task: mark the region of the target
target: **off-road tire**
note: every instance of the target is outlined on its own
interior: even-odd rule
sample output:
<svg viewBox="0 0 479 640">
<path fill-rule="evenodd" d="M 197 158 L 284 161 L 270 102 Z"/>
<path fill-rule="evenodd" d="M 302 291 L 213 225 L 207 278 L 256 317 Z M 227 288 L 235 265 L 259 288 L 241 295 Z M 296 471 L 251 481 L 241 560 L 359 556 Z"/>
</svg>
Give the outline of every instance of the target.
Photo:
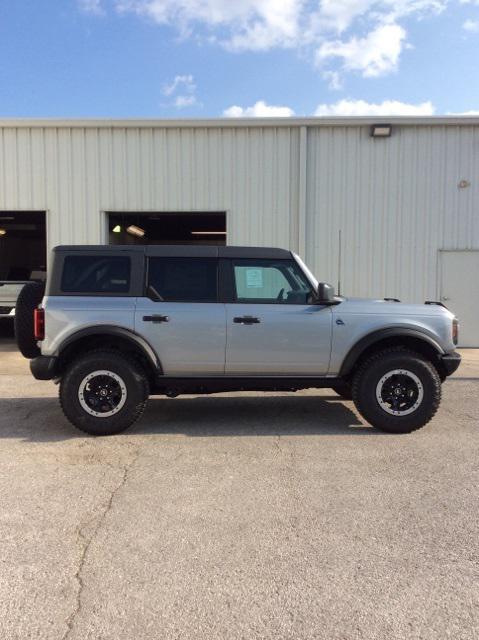
<svg viewBox="0 0 479 640">
<path fill-rule="evenodd" d="M 345 400 L 352 400 L 352 387 L 350 383 L 345 381 L 341 381 L 336 383 L 331 387 L 334 392 L 338 395 Z"/>
<path fill-rule="evenodd" d="M 376 353 L 370 357 L 360 366 L 353 379 L 352 392 L 356 408 L 366 421 L 380 430 L 392 433 L 410 433 L 426 425 L 434 416 L 439 406 L 441 398 L 441 381 L 437 370 L 435 366 L 418 353 L 402 348 L 389 348 Z M 401 416 L 388 414 L 380 405 L 376 396 L 376 387 L 383 376 L 397 369 L 409 371 L 419 378 L 423 388 L 423 398 L 419 406 L 411 413 Z"/>
<path fill-rule="evenodd" d="M 34 334 L 34 311 L 41 302 L 44 295 L 45 287 L 44 283 L 35 282 L 31 282 L 24 285 L 19 294 L 15 307 L 14 326 L 15 336 L 18 348 L 24 357 L 31 359 L 41 355 L 40 349 L 37 345 Z"/>
<path fill-rule="evenodd" d="M 96 436 L 117 434 L 125 430 L 140 418 L 145 408 L 149 395 L 149 385 L 146 373 L 137 361 L 114 350 L 94 350 L 76 359 L 67 367 L 61 380 L 59 394 L 61 407 L 66 417 L 75 427 L 84 432 Z M 120 410 L 115 414 L 108 417 L 96 417 L 88 413 L 81 405 L 79 395 L 80 387 L 86 376 L 99 370 L 105 370 L 113 373 L 121 378 L 126 388 L 126 400 Z"/>
</svg>

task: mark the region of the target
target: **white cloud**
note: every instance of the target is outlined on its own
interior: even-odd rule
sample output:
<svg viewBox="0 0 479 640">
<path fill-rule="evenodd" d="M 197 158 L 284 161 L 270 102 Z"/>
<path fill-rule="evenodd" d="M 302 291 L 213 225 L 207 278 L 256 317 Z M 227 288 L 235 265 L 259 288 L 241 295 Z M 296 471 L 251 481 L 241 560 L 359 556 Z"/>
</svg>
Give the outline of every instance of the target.
<svg viewBox="0 0 479 640">
<path fill-rule="evenodd" d="M 389 116 L 397 115 L 420 116 L 434 115 L 435 107 L 430 101 L 414 104 L 393 100 L 385 100 L 380 103 L 370 103 L 363 100 L 344 99 L 331 104 L 319 104 L 314 114 L 316 116 Z M 223 116 L 230 117 L 291 117 L 295 115 L 294 111 L 290 107 L 269 105 L 262 100 L 250 107 L 232 106 L 223 111 Z M 469 112 L 462 115 L 474 115 L 474 112 Z"/>
<path fill-rule="evenodd" d="M 479 116 L 479 110 L 467 110 L 469 111 L 461 112 L 449 112 L 449 114 L 447 115 L 462 116 Z"/>
<path fill-rule="evenodd" d="M 178 95 L 175 99 L 174 104 L 177 108 L 181 108 L 193 106 L 197 105 L 198 103 L 197 99 L 195 95 Z"/>
<path fill-rule="evenodd" d="M 193 75 L 189 74 L 183 75 L 176 75 L 172 82 L 163 85 L 162 93 L 173 100 L 172 104 L 177 108 L 181 109 L 187 107 L 196 106 L 201 104 L 198 100 L 196 94 L 196 84 Z"/>
<path fill-rule="evenodd" d="M 317 10 L 311 13 L 311 25 L 314 31 L 324 32 L 328 30 L 338 33 L 342 33 L 351 27 L 355 21 L 366 18 L 378 24 L 388 24 L 412 14 L 425 15 L 429 13 L 438 13 L 445 9 L 448 0 L 322 0 Z"/>
<path fill-rule="evenodd" d="M 245 0 L 241 2 L 235 2 L 227 3 L 227 6 L 244 5 L 245 13 L 240 19 L 239 27 L 235 29 L 230 39 L 225 42 L 227 47 L 236 50 L 266 50 L 275 47 L 287 48 L 288 47 L 297 46 L 300 30 L 301 11 L 303 0 Z"/>
<path fill-rule="evenodd" d="M 468 19 L 462 25 L 464 30 L 471 32 L 475 32 L 475 33 L 479 32 L 479 20 L 474 20 Z"/>
<path fill-rule="evenodd" d="M 339 90 L 343 88 L 343 83 L 341 78 L 341 74 L 337 71 L 327 70 L 322 73 L 323 78 L 328 81 L 328 85 L 330 89 L 335 90 Z"/>
<path fill-rule="evenodd" d="M 340 33 L 348 29 L 355 19 L 369 11 L 375 3 L 370 0 L 322 0 L 316 13 L 312 15 L 312 26 L 315 31 L 324 31 L 329 30 Z"/>
<path fill-rule="evenodd" d="M 256 51 L 277 48 L 293 48 L 307 56 L 314 53 L 324 72 L 328 70 L 337 75 L 327 77 L 333 87 L 341 84 L 341 75 L 346 71 L 359 72 L 366 76 L 375 76 L 388 73 L 396 68 L 406 40 L 406 33 L 401 21 L 407 17 L 421 18 L 442 11 L 451 0 L 112 0 L 118 12 L 143 16 L 161 25 L 167 25 L 176 30 L 184 37 L 192 37 L 236 51 Z"/>
<path fill-rule="evenodd" d="M 188 35 L 196 28 L 204 26 L 211 30 L 224 28 L 228 29 L 228 37 L 214 37 L 228 48 L 240 50 L 257 50 L 288 46 L 297 43 L 299 35 L 299 21 L 304 0 L 134 0 L 116 0 L 117 9 L 121 12 L 132 12 L 146 16 L 160 24 L 166 24 L 176 27 L 182 35 Z"/>
<path fill-rule="evenodd" d="M 366 77 L 372 77 L 382 75 L 395 69 L 397 65 L 406 35 L 404 29 L 397 24 L 380 26 L 363 38 L 354 37 L 345 42 L 339 40 L 323 43 L 316 53 L 316 62 L 319 66 L 332 58 L 338 58 L 342 60 L 343 65 L 346 70 L 359 71 Z"/>
<path fill-rule="evenodd" d="M 86 13 L 97 15 L 103 15 L 104 11 L 102 4 L 102 0 L 77 0 L 80 10 Z"/>
<path fill-rule="evenodd" d="M 194 77 L 190 74 L 186 75 L 176 75 L 173 81 L 169 84 L 163 85 L 163 94 L 166 96 L 170 96 L 176 92 L 180 88 L 188 93 L 193 94 L 196 89 L 196 85 L 194 81 Z"/>
<path fill-rule="evenodd" d="M 290 108 L 286 106 L 280 106 L 268 105 L 262 99 L 250 107 L 243 107 L 235 105 L 228 108 L 223 112 L 223 116 L 231 118 L 250 117 L 290 117 L 294 115 L 294 111 Z"/>
<path fill-rule="evenodd" d="M 380 103 L 369 103 L 363 100 L 350 100 L 344 99 L 332 104 L 320 104 L 315 111 L 315 116 L 366 116 L 370 115 L 374 116 L 401 115 L 433 115 L 435 112 L 435 106 L 429 101 L 417 104 L 412 104 L 394 100 L 385 100 Z"/>
</svg>

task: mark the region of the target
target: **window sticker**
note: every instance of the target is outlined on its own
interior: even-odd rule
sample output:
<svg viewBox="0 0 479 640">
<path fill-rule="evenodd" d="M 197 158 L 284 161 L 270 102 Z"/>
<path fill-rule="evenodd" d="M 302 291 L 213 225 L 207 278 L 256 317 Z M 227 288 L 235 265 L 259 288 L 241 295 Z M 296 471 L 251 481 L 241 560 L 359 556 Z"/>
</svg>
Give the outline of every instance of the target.
<svg viewBox="0 0 479 640">
<path fill-rule="evenodd" d="M 257 289 L 263 287 L 263 270 L 256 268 L 246 268 L 246 284 L 247 288 L 253 288 Z"/>
</svg>

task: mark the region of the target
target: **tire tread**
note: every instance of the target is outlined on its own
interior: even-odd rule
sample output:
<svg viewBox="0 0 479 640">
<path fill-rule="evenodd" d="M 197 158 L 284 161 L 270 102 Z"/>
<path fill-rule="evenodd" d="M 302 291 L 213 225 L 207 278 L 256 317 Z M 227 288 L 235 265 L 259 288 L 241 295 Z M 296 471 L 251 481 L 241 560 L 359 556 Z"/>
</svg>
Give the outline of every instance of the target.
<svg viewBox="0 0 479 640">
<path fill-rule="evenodd" d="M 60 406 L 64 415 L 68 421 L 81 431 L 90 435 L 113 435 L 122 432 L 131 426 L 141 418 L 145 410 L 149 394 L 149 385 L 146 373 L 141 365 L 135 358 L 124 354 L 114 349 L 107 349 L 97 348 L 86 352 L 69 363 L 60 384 L 59 395 Z M 123 364 L 127 363 L 142 387 L 142 394 L 143 400 L 137 403 L 130 415 L 126 425 L 122 423 L 119 427 L 113 427 L 107 430 L 88 426 L 74 419 L 73 415 L 70 411 L 63 391 L 68 382 L 68 376 L 74 374 L 76 366 L 79 366 L 86 358 L 95 357 L 109 359 L 121 359 Z"/>
<path fill-rule="evenodd" d="M 410 358 L 417 362 L 428 370 L 433 387 L 432 396 L 428 411 L 424 421 L 418 424 L 414 424 L 415 413 L 399 419 L 403 420 L 404 430 L 398 427 L 396 416 L 389 416 L 385 414 L 381 424 L 374 424 L 373 426 L 385 431 L 397 433 L 409 433 L 418 430 L 427 424 L 436 414 L 440 404 L 441 398 L 441 381 L 435 365 L 427 360 L 420 354 L 408 348 L 395 346 L 381 350 L 373 354 L 362 363 L 354 375 L 352 386 L 352 392 L 353 400 L 358 411 L 366 420 L 370 421 L 370 411 L 367 405 L 367 400 L 361 391 L 361 387 L 363 378 L 367 371 L 390 356 L 398 356 Z"/>
</svg>

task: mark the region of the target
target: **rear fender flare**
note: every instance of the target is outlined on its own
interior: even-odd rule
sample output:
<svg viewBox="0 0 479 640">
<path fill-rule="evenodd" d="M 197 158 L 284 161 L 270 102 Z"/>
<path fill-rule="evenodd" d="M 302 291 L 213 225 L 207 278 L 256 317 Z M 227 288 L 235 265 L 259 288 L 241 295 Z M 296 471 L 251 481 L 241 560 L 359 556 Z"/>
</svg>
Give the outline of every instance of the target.
<svg viewBox="0 0 479 640">
<path fill-rule="evenodd" d="M 113 325 L 97 325 L 93 327 L 88 327 L 75 332 L 66 338 L 61 344 L 58 350 L 59 358 L 66 349 L 85 337 L 92 336 L 100 336 L 104 335 L 109 336 L 119 337 L 126 340 L 136 348 L 140 350 L 151 366 L 160 376 L 163 372 L 162 365 L 153 347 L 141 336 L 128 329 Z"/>
</svg>

